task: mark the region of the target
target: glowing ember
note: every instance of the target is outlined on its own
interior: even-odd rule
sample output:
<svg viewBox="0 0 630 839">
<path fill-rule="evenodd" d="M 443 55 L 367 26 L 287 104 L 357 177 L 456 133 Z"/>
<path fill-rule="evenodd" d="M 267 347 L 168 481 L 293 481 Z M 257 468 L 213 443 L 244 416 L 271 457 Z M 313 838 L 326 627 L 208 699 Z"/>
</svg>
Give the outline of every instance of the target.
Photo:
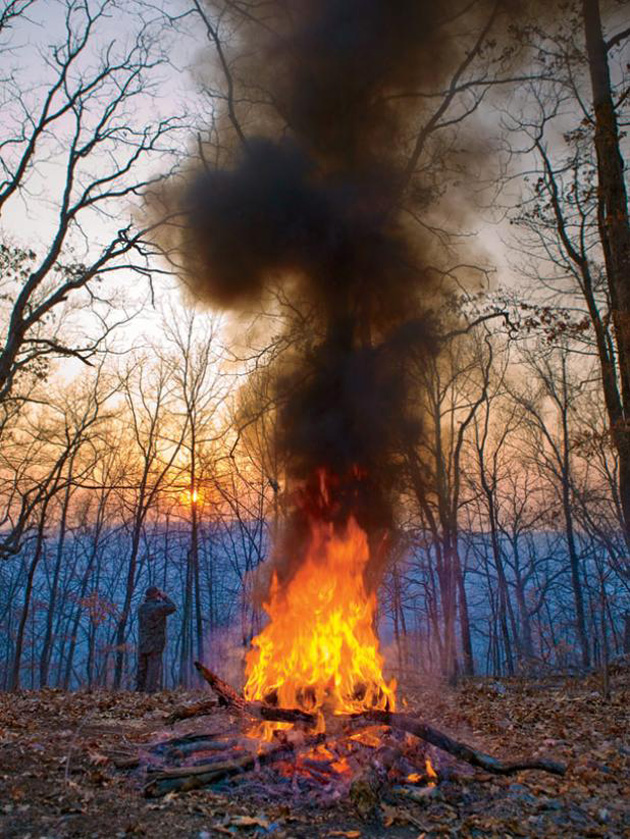
<svg viewBox="0 0 630 839">
<path fill-rule="evenodd" d="M 351 516 L 344 527 L 336 527 L 329 521 L 312 521 L 307 554 L 295 575 L 282 590 L 274 576 L 266 609 L 271 621 L 255 639 L 247 660 L 245 695 L 246 699 L 271 701 L 282 707 L 318 712 L 328 709 L 336 714 L 360 712 L 368 709 L 393 709 L 395 705 L 395 680 L 387 683 L 382 674 L 383 662 L 374 628 L 376 595 L 365 590 L 364 573 L 369 557 L 367 535 Z"/>
<path fill-rule="evenodd" d="M 332 763 L 331 765 L 335 772 L 339 774 L 347 773 L 351 772 L 351 768 L 346 758 L 342 757 Z"/>
<path fill-rule="evenodd" d="M 382 736 L 387 732 L 387 727 L 383 726 L 374 726 L 350 736 L 350 741 L 355 741 L 369 747 L 376 748 L 382 744 Z"/>
<path fill-rule="evenodd" d="M 430 759 L 427 757 L 425 761 L 425 768 L 426 774 L 429 780 L 427 786 L 435 788 L 438 776 L 434 769 Z"/>
</svg>

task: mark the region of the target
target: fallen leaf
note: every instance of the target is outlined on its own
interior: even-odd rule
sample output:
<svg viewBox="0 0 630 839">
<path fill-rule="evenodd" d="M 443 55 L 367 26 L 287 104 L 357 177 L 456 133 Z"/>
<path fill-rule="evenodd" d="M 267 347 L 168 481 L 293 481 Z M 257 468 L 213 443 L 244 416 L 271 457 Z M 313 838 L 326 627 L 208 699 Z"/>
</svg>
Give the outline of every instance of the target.
<svg viewBox="0 0 630 839">
<path fill-rule="evenodd" d="M 96 765 L 101 765 L 105 764 L 109 762 L 109 758 L 106 756 L 96 751 L 88 751 L 88 759 L 91 764 Z"/>
<path fill-rule="evenodd" d="M 269 821 L 261 817 L 240 816 L 236 815 L 229 818 L 224 824 L 225 827 L 235 826 L 238 827 L 260 827 L 265 829 L 269 827 Z"/>
</svg>

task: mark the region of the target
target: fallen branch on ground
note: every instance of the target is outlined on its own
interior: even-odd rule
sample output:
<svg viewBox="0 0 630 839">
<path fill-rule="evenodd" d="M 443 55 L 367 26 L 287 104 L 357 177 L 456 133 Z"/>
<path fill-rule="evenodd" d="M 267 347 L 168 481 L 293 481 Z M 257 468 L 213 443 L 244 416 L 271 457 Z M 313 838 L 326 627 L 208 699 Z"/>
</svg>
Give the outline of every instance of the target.
<svg viewBox="0 0 630 839">
<path fill-rule="evenodd" d="M 254 767 L 257 761 L 262 764 L 289 756 L 292 752 L 291 747 L 283 744 L 260 755 L 249 754 L 224 762 L 204 765 L 195 767 L 191 766 L 165 770 L 155 775 L 144 788 L 144 795 L 148 798 L 157 798 L 172 792 L 185 792 L 200 788 L 240 772 L 246 771 Z"/>
<path fill-rule="evenodd" d="M 149 746 L 149 751 L 157 753 L 187 745 L 201 741 L 210 740 L 222 737 L 222 731 L 211 731 L 200 733 L 191 733 L 179 736 L 166 740 L 161 740 Z"/>
<path fill-rule="evenodd" d="M 152 776 L 152 780 L 161 780 L 169 778 L 181 778 L 212 773 L 222 777 L 254 765 L 256 756 L 250 752 L 232 755 L 229 759 L 202 764 L 177 767 L 171 767 L 152 770 L 148 774 Z M 287 746 L 283 744 L 282 749 L 287 752 Z M 278 751 L 280 747 L 270 751 Z M 263 752 L 258 758 L 265 756 Z"/>
<path fill-rule="evenodd" d="M 201 751 L 206 752 L 229 752 L 229 750 L 238 747 L 240 742 L 237 738 L 232 738 L 228 740 L 214 739 L 206 738 L 208 739 L 200 739 L 179 745 L 171 745 L 161 752 L 165 755 L 167 760 L 173 758 L 177 759 L 187 757 Z"/>
<path fill-rule="evenodd" d="M 375 722 L 408 732 L 461 760 L 495 774 L 508 775 L 524 770 L 539 770 L 558 775 L 564 775 L 567 767 L 561 763 L 546 759 L 534 759 L 505 762 L 479 751 L 464 743 L 457 741 L 426 723 L 411 716 L 384 711 L 372 710 L 356 716 L 359 720 L 366 718 Z"/>
</svg>

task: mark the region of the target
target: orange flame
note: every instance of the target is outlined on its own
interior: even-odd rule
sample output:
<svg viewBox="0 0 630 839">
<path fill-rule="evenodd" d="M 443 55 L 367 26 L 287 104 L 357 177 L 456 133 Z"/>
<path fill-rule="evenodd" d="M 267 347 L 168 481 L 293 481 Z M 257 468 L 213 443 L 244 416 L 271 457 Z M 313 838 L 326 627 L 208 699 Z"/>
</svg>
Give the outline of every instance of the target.
<svg viewBox="0 0 630 839">
<path fill-rule="evenodd" d="M 279 706 L 321 713 L 325 707 L 338 714 L 360 712 L 367 709 L 394 709 L 396 680 L 387 683 L 382 675 L 383 662 L 374 628 L 376 595 L 365 590 L 364 572 L 369 556 L 367 536 L 352 516 L 341 530 L 327 521 L 313 521 L 307 553 L 294 577 L 282 590 L 276 576 L 273 580 L 269 600 L 265 607 L 271 621 L 252 642 L 253 648 L 247 658 L 245 697 L 250 701 L 265 700 L 272 695 Z M 320 716 L 320 731 L 325 726 Z"/>
<path fill-rule="evenodd" d="M 425 769 L 427 778 L 429 779 L 427 785 L 435 788 L 438 776 L 435 770 L 429 757 L 426 757 L 425 762 Z"/>
</svg>

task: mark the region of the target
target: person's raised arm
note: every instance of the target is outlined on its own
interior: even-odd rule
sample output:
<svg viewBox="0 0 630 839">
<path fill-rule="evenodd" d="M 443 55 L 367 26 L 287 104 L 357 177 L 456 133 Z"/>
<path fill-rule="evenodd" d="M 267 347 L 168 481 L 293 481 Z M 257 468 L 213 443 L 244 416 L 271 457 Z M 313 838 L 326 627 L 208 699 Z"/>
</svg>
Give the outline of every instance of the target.
<svg viewBox="0 0 630 839">
<path fill-rule="evenodd" d="M 166 615 L 169 615 L 175 612 L 177 608 L 173 601 L 163 592 L 160 593 L 162 603 L 162 607 L 161 611 Z"/>
</svg>

